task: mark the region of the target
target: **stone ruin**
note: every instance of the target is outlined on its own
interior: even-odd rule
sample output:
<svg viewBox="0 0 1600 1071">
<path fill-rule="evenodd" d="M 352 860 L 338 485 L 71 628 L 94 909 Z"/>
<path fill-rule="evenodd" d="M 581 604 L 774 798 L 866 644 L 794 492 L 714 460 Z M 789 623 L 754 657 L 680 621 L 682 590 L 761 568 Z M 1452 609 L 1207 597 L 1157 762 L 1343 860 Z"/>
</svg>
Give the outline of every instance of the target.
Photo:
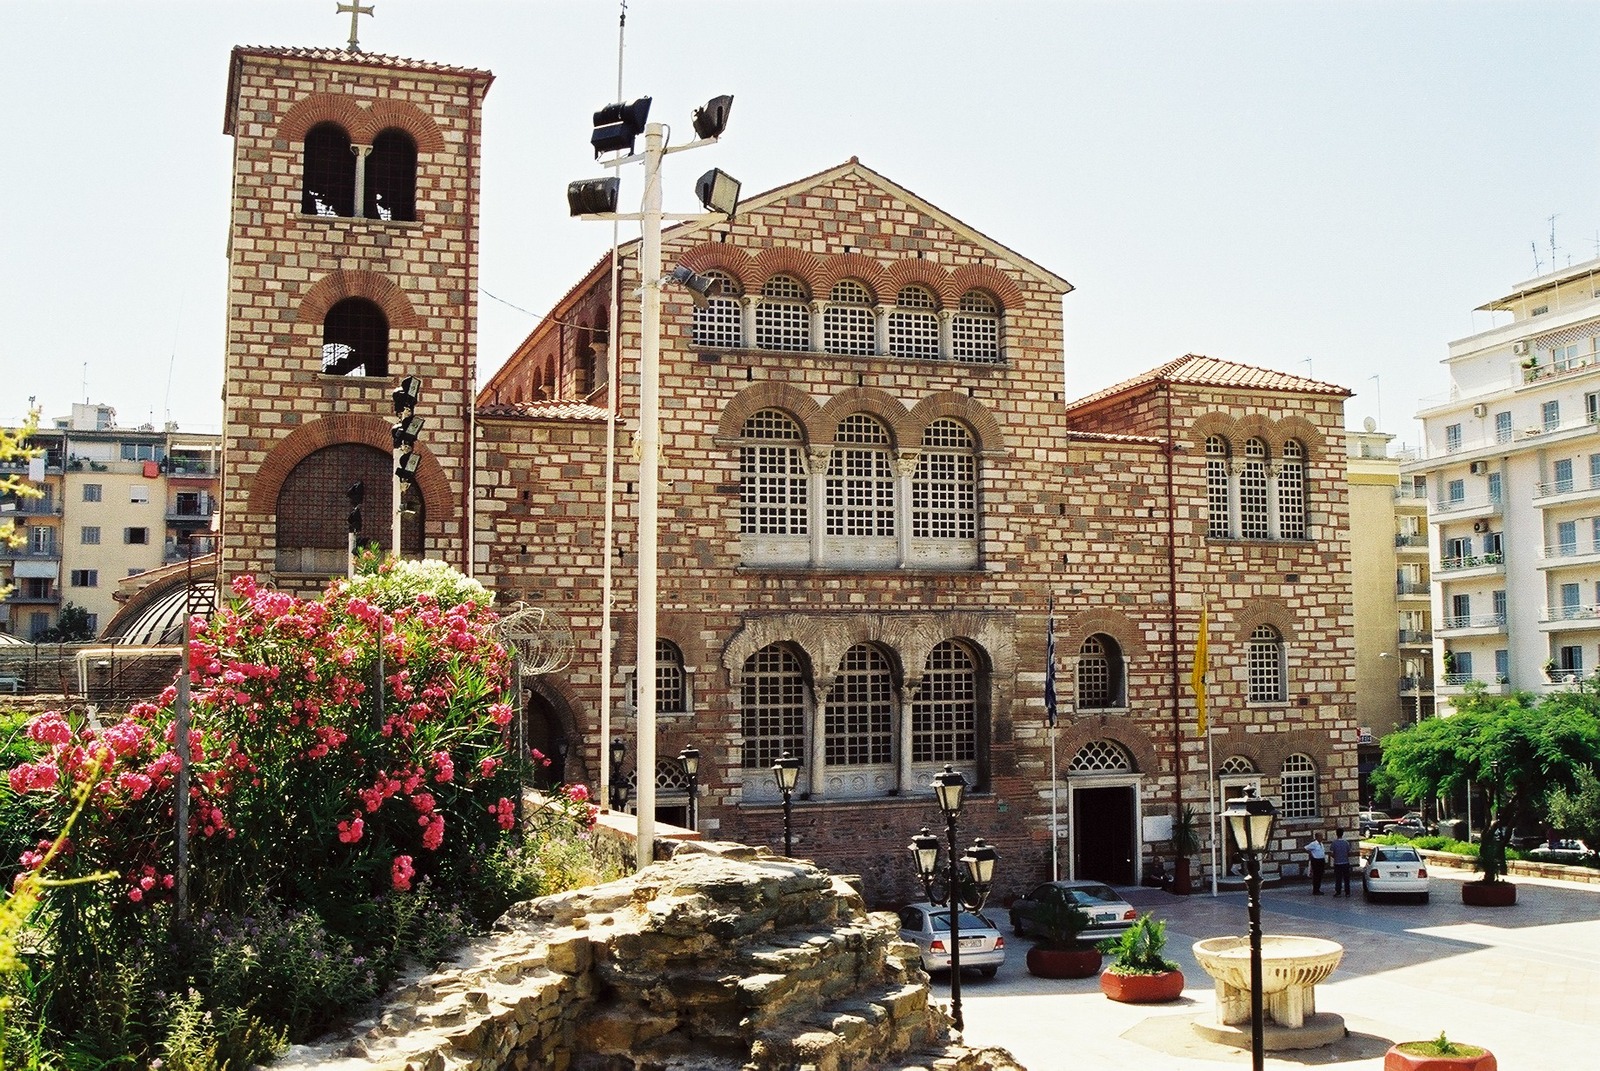
<svg viewBox="0 0 1600 1071">
<path fill-rule="evenodd" d="M 1004 1049 L 973 1050 L 951 1042 L 949 1017 L 934 1004 L 915 947 L 900 940 L 894 915 L 867 913 L 860 894 L 845 881 L 804 862 L 775 857 L 766 849 L 729 844 L 685 843 L 669 859 L 622 880 L 516 905 L 496 923 L 493 933 L 465 948 L 451 963 L 396 992 L 378 1015 L 316 1045 L 294 1047 L 272 1068 L 421 1071 L 1023 1071 Z"/>
</svg>

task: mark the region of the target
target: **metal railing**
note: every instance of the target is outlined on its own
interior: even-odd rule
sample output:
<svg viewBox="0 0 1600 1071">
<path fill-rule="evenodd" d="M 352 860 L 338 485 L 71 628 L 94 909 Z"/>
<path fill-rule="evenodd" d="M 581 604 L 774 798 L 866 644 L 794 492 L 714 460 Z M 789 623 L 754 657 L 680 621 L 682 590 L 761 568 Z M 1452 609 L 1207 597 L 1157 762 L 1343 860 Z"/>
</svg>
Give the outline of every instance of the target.
<svg viewBox="0 0 1600 1071">
<path fill-rule="evenodd" d="M 1446 571 L 1488 567 L 1503 566 L 1504 562 L 1503 552 L 1493 552 L 1483 554 L 1462 556 L 1442 559 L 1439 565 L 1440 571 Z"/>
<path fill-rule="evenodd" d="M 1487 508 L 1498 511 L 1502 508 L 1502 496 L 1486 495 L 1476 495 L 1455 500 L 1445 499 L 1438 500 L 1433 503 L 1433 512 L 1440 514 Z"/>
<path fill-rule="evenodd" d="M 1507 616 L 1503 613 L 1493 613 L 1495 614 L 1446 616 L 1441 627 L 1449 630 L 1475 628 L 1504 628 Z"/>
<path fill-rule="evenodd" d="M 1420 645 L 1432 643 L 1432 630 L 1413 630 L 1401 629 L 1398 634 L 1398 642 L 1403 645 Z"/>
<path fill-rule="evenodd" d="M 1394 538 L 1394 545 L 1398 548 L 1426 548 L 1429 542 L 1427 534 L 1421 533 L 1397 533 Z"/>
<path fill-rule="evenodd" d="M 1396 585 L 1396 595 L 1427 595 L 1431 593 L 1431 586 L 1429 582 L 1419 581 L 1397 580 Z"/>
<path fill-rule="evenodd" d="M 1582 556 L 1600 553 L 1600 541 L 1590 540 L 1580 541 L 1574 541 L 1547 545 L 1543 549 L 1542 555 L 1545 559 L 1564 558 Z"/>
<path fill-rule="evenodd" d="M 1541 621 L 1546 622 L 1554 622 L 1588 620 L 1600 618 L 1600 605 L 1592 604 L 1573 604 L 1545 608 Z"/>
</svg>

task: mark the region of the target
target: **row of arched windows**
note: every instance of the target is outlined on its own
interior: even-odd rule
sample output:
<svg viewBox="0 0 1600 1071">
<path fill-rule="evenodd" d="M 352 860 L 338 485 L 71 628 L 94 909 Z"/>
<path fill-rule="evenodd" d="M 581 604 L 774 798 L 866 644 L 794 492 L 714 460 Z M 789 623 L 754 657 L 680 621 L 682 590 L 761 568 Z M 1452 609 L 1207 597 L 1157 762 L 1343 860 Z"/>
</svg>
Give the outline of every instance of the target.
<svg viewBox="0 0 1600 1071">
<path fill-rule="evenodd" d="M 1302 540 L 1307 538 L 1305 449 L 1297 440 L 1287 440 L 1274 461 L 1263 438 L 1247 438 L 1237 456 L 1231 441 L 1216 434 L 1206 439 L 1208 535 L 1213 538 Z"/>
<path fill-rule="evenodd" d="M 386 128 L 374 136 L 371 146 L 353 145 L 348 131 L 337 122 L 325 121 L 308 130 L 304 143 L 301 210 L 304 215 L 354 217 L 407 221 L 415 219 L 417 146 L 410 134 L 399 128 Z"/>
<path fill-rule="evenodd" d="M 912 562 L 967 568 L 977 564 L 978 508 L 977 448 L 972 430 L 956 420 L 941 417 L 928 423 L 916 448 L 896 450 L 887 427 L 871 414 L 849 414 L 838 423 L 831 446 L 807 444 L 799 422 L 781 409 L 769 408 L 754 413 L 743 424 L 739 449 L 741 554 L 746 564 L 879 566 Z"/>
<path fill-rule="evenodd" d="M 1078 710 L 1118 709 L 1127 706 L 1126 667 L 1120 645 L 1109 635 L 1095 633 L 1083 641 L 1077 656 L 1075 705 Z M 1286 671 L 1285 648 L 1281 632 L 1272 626 L 1263 624 L 1253 629 L 1246 643 L 1247 695 L 1250 703 L 1280 703 L 1286 700 Z"/>
<path fill-rule="evenodd" d="M 693 344 L 703 348 L 749 348 L 787 352 L 821 352 L 844 355 L 881 356 L 991 363 L 1001 358 L 1001 307 L 992 295 L 974 289 L 961 296 L 955 308 L 943 308 L 932 290 L 917 284 L 900 288 L 892 305 L 879 305 L 869 288 L 859 280 L 845 279 L 834 284 L 824 300 L 815 299 L 800 280 L 784 274 L 769 278 L 756 294 L 745 295 L 740 282 L 722 270 L 704 273 L 718 282 L 720 292 L 694 311 Z"/>
</svg>

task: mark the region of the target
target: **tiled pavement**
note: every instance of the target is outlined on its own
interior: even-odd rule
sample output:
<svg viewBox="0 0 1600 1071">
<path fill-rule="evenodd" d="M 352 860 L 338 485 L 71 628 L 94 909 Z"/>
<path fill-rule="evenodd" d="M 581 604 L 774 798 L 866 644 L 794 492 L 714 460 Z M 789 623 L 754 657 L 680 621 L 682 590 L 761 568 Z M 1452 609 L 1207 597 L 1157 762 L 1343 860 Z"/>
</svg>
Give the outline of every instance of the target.
<svg viewBox="0 0 1600 1071">
<path fill-rule="evenodd" d="M 1317 1009 L 1343 1015 L 1350 1036 L 1326 1048 L 1267 1055 L 1266 1068 L 1314 1067 L 1378 1071 L 1392 1041 L 1447 1035 L 1491 1048 L 1504 1071 L 1543 1071 L 1600 1065 L 1600 888 L 1518 877 L 1518 904 L 1508 909 L 1465 909 L 1454 883 L 1472 878 L 1468 873 L 1435 870 L 1431 904 L 1366 903 L 1358 893 L 1354 898 L 1312 897 L 1305 885 L 1264 890 L 1263 931 L 1329 937 L 1345 946 L 1345 957 L 1330 979 L 1317 989 Z M 1177 897 L 1149 889 L 1129 889 L 1128 899 L 1168 921 L 1168 953 L 1184 967 L 1185 999 L 1170 1005 L 1135 1006 L 1112 1003 L 1100 993 L 1096 980 L 1052 981 L 1029 977 L 1022 961 L 1030 941 L 1009 937 L 1008 960 L 995 982 L 965 978 L 963 998 L 968 1043 L 1006 1047 L 1031 1071 L 1145 1070 L 1208 1071 L 1249 1066 L 1250 1053 L 1201 1040 L 1190 1028 L 1191 1020 L 1215 1015 L 1211 980 L 1195 962 L 1189 948 L 1196 939 L 1246 932 L 1247 917 L 1244 893 Z M 948 993 L 947 975 L 934 977 L 935 993 Z"/>
</svg>

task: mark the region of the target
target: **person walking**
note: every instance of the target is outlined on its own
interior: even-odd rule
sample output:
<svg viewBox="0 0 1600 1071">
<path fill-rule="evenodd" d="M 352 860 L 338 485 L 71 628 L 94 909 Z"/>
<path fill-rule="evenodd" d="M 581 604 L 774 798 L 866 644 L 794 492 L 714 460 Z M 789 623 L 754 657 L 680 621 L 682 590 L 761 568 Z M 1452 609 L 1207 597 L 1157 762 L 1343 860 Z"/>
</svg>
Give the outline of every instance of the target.
<svg viewBox="0 0 1600 1071">
<path fill-rule="evenodd" d="M 1334 875 L 1334 896 L 1350 897 L 1352 868 L 1351 856 L 1352 846 L 1345 836 L 1345 829 L 1337 828 L 1335 840 L 1330 844 Z"/>
<path fill-rule="evenodd" d="M 1309 858 L 1312 889 L 1312 895 L 1322 895 L 1321 887 L 1326 866 L 1327 850 L 1322 840 L 1320 832 L 1316 832 L 1307 844 L 1305 849 Z"/>
</svg>

